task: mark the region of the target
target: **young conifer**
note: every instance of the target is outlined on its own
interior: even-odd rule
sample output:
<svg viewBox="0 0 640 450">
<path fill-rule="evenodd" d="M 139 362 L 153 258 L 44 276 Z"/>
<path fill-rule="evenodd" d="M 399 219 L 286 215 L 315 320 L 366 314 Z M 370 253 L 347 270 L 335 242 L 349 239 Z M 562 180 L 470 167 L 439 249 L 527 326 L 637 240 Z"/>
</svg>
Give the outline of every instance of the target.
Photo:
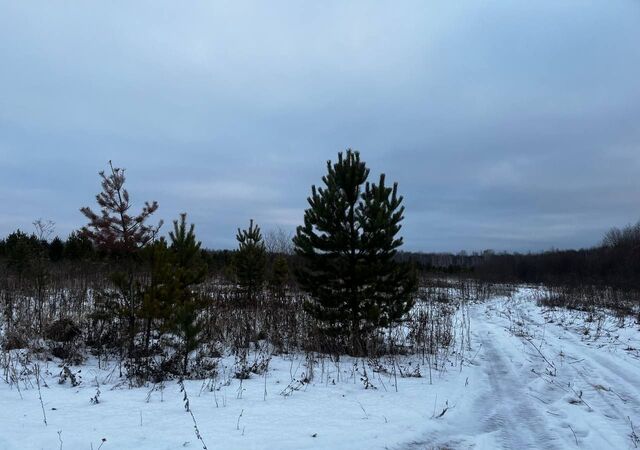
<svg viewBox="0 0 640 450">
<path fill-rule="evenodd" d="M 262 289 L 264 282 L 267 258 L 265 246 L 259 225 L 255 225 L 252 218 L 248 229 L 239 229 L 236 236 L 239 246 L 234 258 L 234 268 L 238 283 L 242 289 L 248 301 L 253 302 L 258 294 Z"/>
<path fill-rule="evenodd" d="M 175 293 L 174 301 L 171 310 L 171 320 L 173 329 L 181 337 L 183 344 L 183 374 L 187 373 L 190 353 L 198 348 L 202 327 L 201 312 L 205 307 L 204 299 L 198 293 L 194 291 L 194 287 L 204 281 L 207 271 L 207 267 L 201 256 L 201 242 L 196 240 L 193 223 L 188 229 L 186 223 L 186 214 L 182 213 L 179 220 L 173 221 L 174 229 L 170 234 L 171 244 L 169 248 L 173 256 L 173 282 Z"/>
<path fill-rule="evenodd" d="M 374 330 L 400 320 L 413 304 L 413 295 L 416 285 L 415 278 L 409 268 L 396 262 L 394 256 L 403 239 L 396 237 L 403 217 L 402 197 L 397 196 L 397 184 L 393 188 L 385 187 L 383 175 L 378 184 L 365 184 L 370 171 L 361 160 L 358 152 L 347 150 L 346 157 L 339 153 L 337 164 L 327 163 L 327 174 L 323 178 L 324 187 L 312 186 L 312 195 L 308 198 L 309 208 L 305 211 L 304 224 L 298 228 L 294 241 L 296 253 L 302 258 L 303 264 L 296 274 L 300 284 L 310 295 L 311 299 L 306 305 L 306 309 L 319 323 L 322 332 L 345 343 L 350 353 L 359 354 L 367 352 L 367 339 Z"/>
</svg>

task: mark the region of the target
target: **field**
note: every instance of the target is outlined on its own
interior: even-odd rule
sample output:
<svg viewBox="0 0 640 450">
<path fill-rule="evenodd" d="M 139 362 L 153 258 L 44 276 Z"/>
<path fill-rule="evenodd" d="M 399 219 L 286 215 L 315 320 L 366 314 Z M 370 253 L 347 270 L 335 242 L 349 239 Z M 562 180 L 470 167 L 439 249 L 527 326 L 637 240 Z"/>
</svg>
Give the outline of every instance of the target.
<svg viewBox="0 0 640 450">
<path fill-rule="evenodd" d="M 0 449 L 174 449 L 178 448 L 239 449 L 308 449 L 539 448 L 637 448 L 640 440 L 640 364 L 640 326 L 629 317 L 540 306 L 541 291 L 521 286 L 508 296 L 494 296 L 485 302 L 471 302 L 458 309 L 454 322 L 455 342 L 439 356 L 401 355 L 377 359 L 333 358 L 316 354 L 270 354 L 266 370 L 242 380 L 234 376 L 234 357 L 221 356 L 216 376 L 203 380 L 184 380 L 184 391 L 177 380 L 131 388 L 119 375 L 116 363 L 98 366 L 93 358 L 78 366 L 70 366 L 66 377 L 59 360 L 41 361 L 26 358 L 24 351 L 6 352 L 3 357 L 4 374 L 0 387 Z M 250 363 L 263 357 L 257 352 L 248 356 Z"/>
</svg>

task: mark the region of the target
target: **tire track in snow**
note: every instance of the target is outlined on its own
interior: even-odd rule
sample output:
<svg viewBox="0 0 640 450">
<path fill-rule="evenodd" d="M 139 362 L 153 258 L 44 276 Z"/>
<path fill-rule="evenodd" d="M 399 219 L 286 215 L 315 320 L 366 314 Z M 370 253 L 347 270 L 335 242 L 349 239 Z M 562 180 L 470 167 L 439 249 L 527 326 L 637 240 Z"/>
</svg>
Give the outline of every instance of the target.
<svg viewBox="0 0 640 450">
<path fill-rule="evenodd" d="M 467 406 L 469 410 L 459 411 L 460 415 L 453 414 L 442 419 L 439 430 L 431 434 L 437 437 L 409 443 L 401 448 L 406 450 L 451 448 L 506 449 L 547 449 L 564 448 L 562 440 L 554 428 L 548 426 L 547 418 L 537 402 L 530 395 L 532 391 L 527 382 L 532 380 L 529 365 L 514 363 L 512 359 L 513 353 L 519 354 L 521 345 L 520 340 L 506 331 L 503 325 L 496 322 L 496 317 L 487 318 L 480 308 L 475 308 L 472 326 L 476 346 L 481 349 L 478 355 L 472 390 L 465 394 L 474 397 Z M 570 442 L 565 436 L 565 442 Z"/>
<path fill-rule="evenodd" d="M 599 347 L 587 345 L 577 334 L 556 324 L 549 324 L 540 316 L 541 321 L 537 321 L 530 317 L 524 309 L 531 308 L 531 303 L 528 299 L 524 304 L 512 303 L 517 313 L 534 331 L 534 335 L 541 336 L 544 343 L 544 353 L 556 364 L 557 374 L 551 382 L 557 385 L 572 386 L 578 392 L 582 391 L 582 398 L 588 401 L 589 411 L 578 420 L 573 405 L 569 406 L 560 399 L 555 399 L 549 409 L 554 411 L 562 418 L 573 417 L 573 423 L 581 437 L 581 444 L 587 444 L 593 448 L 602 448 L 602 444 L 607 443 L 606 448 L 620 448 L 620 440 L 626 441 L 630 429 L 626 417 L 637 418 L 640 411 L 640 376 L 640 365 L 633 361 L 626 360 L 623 354 L 607 352 Z M 574 362 L 564 363 L 558 359 L 561 354 L 574 358 Z M 568 426 L 569 421 L 562 421 L 560 426 Z M 580 380 L 580 385 L 576 384 L 576 380 Z M 594 441 L 600 441 L 600 446 Z"/>
<path fill-rule="evenodd" d="M 503 349 L 498 349 L 492 337 L 496 335 L 489 330 L 488 323 L 480 326 L 479 338 L 484 350 L 483 359 L 485 363 L 490 389 L 481 395 L 476 401 L 474 406 L 477 410 L 477 415 L 482 418 L 479 433 L 489 433 L 498 432 L 503 449 L 536 449 L 540 448 L 551 449 L 556 448 L 556 444 L 560 442 L 558 436 L 551 432 L 546 425 L 546 421 L 538 409 L 534 407 L 526 381 L 527 374 L 520 371 L 510 360 Z"/>
<path fill-rule="evenodd" d="M 575 374 L 588 386 L 594 391 L 609 410 L 607 414 L 611 417 L 614 413 L 619 420 L 626 420 L 626 416 L 640 415 L 640 379 L 631 372 L 640 373 L 640 368 L 628 361 L 624 361 L 613 353 L 601 354 L 598 348 L 588 346 L 569 331 L 562 330 L 557 327 L 547 327 L 548 337 L 553 337 L 556 342 L 564 344 L 569 344 L 568 353 L 577 360 L 584 359 L 580 362 L 575 364 L 567 364 L 562 367 L 564 371 Z M 628 367 L 623 368 L 621 363 Z M 551 341 L 547 337 L 547 342 Z M 616 359 L 621 361 L 616 363 Z"/>
</svg>

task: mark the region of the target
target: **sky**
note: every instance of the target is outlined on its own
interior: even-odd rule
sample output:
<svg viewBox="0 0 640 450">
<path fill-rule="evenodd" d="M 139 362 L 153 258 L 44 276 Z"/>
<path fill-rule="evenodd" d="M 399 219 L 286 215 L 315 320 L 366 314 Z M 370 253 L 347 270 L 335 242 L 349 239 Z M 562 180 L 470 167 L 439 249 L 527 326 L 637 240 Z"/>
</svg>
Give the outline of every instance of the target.
<svg viewBox="0 0 640 450">
<path fill-rule="evenodd" d="M 0 237 L 18 228 L 32 232 L 35 218 L 54 220 L 61 237 L 86 223 L 78 208 L 93 205 L 101 184 L 97 173 L 111 161 L 126 169 L 128 188 L 135 206 L 157 199 L 165 233 L 180 212 L 186 211 L 205 247 L 234 248 L 236 229 L 255 219 L 264 231 L 280 228 L 291 232 L 301 223 L 311 184 L 320 184 L 327 163 L 347 148 L 359 150 L 374 179 L 383 171 L 389 181 L 397 181 L 406 207 L 403 231 L 406 250 L 435 252 L 468 250 L 529 251 L 597 245 L 606 229 L 640 220 L 640 2 L 635 0 L 437 1 L 271 1 L 199 1 L 21 2 L 0 0 Z"/>
</svg>

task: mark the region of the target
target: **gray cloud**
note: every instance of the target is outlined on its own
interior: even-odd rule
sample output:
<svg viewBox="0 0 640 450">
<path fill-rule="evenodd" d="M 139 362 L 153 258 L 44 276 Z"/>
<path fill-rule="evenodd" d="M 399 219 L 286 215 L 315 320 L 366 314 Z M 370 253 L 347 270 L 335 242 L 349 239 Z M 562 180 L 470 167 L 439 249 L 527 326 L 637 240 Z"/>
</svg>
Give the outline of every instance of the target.
<svg viewBox="0 0 640 450">
<path fill-rule="evenodd" d="M 602 3 L 597 1 L 477 2 L 239 2 L 59 4 L 0 1 L 0 234 L 26 227 L 38 216 L 54 219 L 62 236 L 83 223 L 78 207 L 91 204 L 100 184 L 96 174 L 110 159 L 129 170 L 129 188 L 137 204 L 156 198 L 160 203 L 159 215 L 168 220 L 187 210 L 206 246 L 233 247 L 235 228 L 254 218 L 266 228 L 281 226 L 291 230 L 301 219 L 311 184 L 319 183 L 327 161 L 348 146 L 359 149 L 375 175 L 382 171 L 399 182 L 407 207 L 404 232 L 407 248 L 418 250 L 502 249 L 525 250 L 593 245 L 607 228 L 640 219 L 640 26 L 640 3 L 628 1 Z"/>
</svg>

